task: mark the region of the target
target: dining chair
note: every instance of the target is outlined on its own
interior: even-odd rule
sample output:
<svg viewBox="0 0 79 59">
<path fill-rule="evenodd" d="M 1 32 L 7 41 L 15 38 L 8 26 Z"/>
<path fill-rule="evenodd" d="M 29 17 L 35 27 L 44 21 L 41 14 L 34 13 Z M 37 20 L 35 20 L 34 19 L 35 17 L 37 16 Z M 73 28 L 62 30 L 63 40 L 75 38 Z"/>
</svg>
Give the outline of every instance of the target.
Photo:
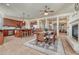
<svg viewBox="0 0 79 59">
<path fill-rule="evenodd" d="M 49 45 L 53 43 L 54 44 L 55 44 L 56 38 L 56 33 L 54 32 L 52 32 L 50 36 L 50 39 L 48 45 L 49 43 Z"/>
<path fill-rule="evenodd" d="M 38 44 L 38 42 L 43 43 L 44 41 L 44 33 L 38 32 L 40 33 L 36 33 L 36 44 Z"/>
</svg>

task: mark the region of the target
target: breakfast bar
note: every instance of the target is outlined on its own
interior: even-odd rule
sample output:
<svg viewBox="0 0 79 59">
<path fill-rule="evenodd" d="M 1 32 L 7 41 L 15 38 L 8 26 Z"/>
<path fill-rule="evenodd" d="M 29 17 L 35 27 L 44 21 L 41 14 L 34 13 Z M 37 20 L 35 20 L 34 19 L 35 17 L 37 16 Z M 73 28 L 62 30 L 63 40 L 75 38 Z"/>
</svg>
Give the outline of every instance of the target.
<svg viewBox="0 0 79 59">
<path fill-rule="evenodd" d="M 31 36 L 32 34 L 32 29 L 17 29 L 19 30 L 15 30 L 15 36 L 18 37 L 22 37 Z"/>
</svg>

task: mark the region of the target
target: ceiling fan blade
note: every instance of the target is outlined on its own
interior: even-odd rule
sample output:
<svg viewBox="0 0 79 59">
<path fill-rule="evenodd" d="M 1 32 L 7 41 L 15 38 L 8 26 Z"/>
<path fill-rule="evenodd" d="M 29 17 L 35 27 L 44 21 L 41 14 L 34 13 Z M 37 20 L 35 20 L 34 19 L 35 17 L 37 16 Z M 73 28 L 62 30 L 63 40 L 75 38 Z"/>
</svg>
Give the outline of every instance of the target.
<svg viewBox="0 0 79 59">
<path fill-rule="evenodd" d="M 44 10 L 44 12 L 50 12 L 48 10 Z"/>
<path fill-rule="evenodd" d="M 52 10 L 50 11 L 48 12 L 55 12 Z"/>
<path fill-rule="evenodd" d="M 50 10 L 50 8 L 47 8 L 47 10 Z"/>
</svg>

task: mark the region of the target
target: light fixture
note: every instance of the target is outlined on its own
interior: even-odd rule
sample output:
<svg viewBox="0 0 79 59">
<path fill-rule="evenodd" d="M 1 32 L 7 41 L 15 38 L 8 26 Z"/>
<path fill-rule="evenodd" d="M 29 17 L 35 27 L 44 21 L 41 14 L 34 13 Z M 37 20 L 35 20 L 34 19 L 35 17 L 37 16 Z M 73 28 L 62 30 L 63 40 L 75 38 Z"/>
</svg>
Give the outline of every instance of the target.
<svg viewBox="0 0 79 59">
<path fill-rule="evenodd" d="M 46 13 L 45 11 L 44 15 L 48 15 L 47 11 Z"/>
<path fill-rule="evenodd" d="M 9 2 L 8 4 L 7 2 L 6 6 L 10 6 Z"/>
<path fill-rule="evenodd" d="M 76 15 L 78 13 L 79 9 L 79 3 L 75 3 L 74 7 Z"/>
<path fill-rule="evenodd" d="M 74 6 L 74 15 L 73 13 L 72 17 L 77 15 L 79 10 L 79 3 L 75 3 Z"/>
<path fill-rule="evenodd" d="M 79 3 L 75 3 L 74 8 L 76 12 L 79 11 Z"/>
</svg>

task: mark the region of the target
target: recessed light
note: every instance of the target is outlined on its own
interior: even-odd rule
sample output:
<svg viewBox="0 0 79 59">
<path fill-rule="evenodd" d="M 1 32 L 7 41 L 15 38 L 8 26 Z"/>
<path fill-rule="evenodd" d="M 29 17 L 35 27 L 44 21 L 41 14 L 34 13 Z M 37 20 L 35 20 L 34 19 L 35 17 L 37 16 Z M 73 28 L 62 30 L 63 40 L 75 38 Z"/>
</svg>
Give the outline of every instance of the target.
<svg viewBox="0 0 79 59">
<path fill-rule="evenodd" d="M 10 6 L 9 2 L 8 4 L 7 2 L 6 6 Z"/>
<path fill-rule="evenodd" d="M 46 13 L 45 11 L 44 15 L 48 15 L 47 11 Z"/>
</svg>

